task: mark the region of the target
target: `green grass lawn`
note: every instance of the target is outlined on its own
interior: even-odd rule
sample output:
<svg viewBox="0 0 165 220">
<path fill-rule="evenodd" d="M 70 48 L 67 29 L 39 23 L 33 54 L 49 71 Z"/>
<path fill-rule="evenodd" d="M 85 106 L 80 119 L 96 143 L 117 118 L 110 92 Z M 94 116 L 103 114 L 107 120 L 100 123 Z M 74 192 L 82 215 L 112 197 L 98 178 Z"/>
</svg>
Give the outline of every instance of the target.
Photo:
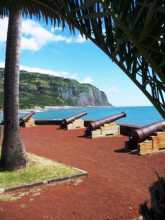
<svg viewBox="0 0 165 220">
<path fill-rule="evenodd" d="M 28 154 L 28 164 L 26 168 L 15 171 L 0 171 L 0 190 L 16 187 L 28 184 L 31 184 L 45 181 L 46 182 L 53 179 L 56 179 L 68 177 L 82 173 L 81 170 L 68 166 L 62 164 L 42 157 L 37 156 L 33 154 Z"/>
</svg>

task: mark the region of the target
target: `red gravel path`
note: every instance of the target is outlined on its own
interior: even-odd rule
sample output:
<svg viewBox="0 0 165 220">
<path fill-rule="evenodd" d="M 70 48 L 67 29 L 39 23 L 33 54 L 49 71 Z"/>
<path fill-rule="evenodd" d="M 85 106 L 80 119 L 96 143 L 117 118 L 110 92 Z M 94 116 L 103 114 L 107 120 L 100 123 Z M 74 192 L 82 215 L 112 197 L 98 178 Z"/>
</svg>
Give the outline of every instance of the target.
<svg viewBox="0 0 165 220">
<path fill-rule="evenodd" d="M 126 220 L 136 217 L 138 213 L 139 204 L 149 198 L 148 188 L 156 178 L 154 172 L 158 171 L 161 175 L 165 175 L 165 153 L 160 153 L 147 156 L 140 156 L 114 151 L 124 146 L 124 137 L 116 138 L 101 138 L 93 140 L 82 137 L 83 130 L 71 131 L 64 131 L 55 126 L 38 126 L 31 128 L 26 128 L 22 129 L 22 135 L 28 151 L 83 169 L 89 172 L 89 177 L 77 185 L 71 184 L 67 184 L 55 186 L 46 186 L 42 187 L 41 194 L 36 197 L 32 202 L 30 196 L 26 196 L 20 200 L 9 202 L 0 202 L 0 220 Z"/>
</svg>

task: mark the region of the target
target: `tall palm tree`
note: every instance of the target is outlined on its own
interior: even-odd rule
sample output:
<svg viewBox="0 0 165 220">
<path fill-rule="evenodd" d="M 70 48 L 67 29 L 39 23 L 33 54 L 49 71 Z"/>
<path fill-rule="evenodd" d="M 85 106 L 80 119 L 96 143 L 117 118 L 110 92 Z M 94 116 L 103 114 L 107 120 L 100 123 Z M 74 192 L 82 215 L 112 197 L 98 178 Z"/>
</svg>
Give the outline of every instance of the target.
<svg viewBox="0 0 165 220">
<path fill-rule="evenodd" d="M 5 70 L 4 75 L 4 135 L 2 147 L 1 162 L 1 167 L 9 170 L 24 167 L 26 164 L 27 159 L 26 158 L 25 149 L 20 137 L 19 128 L 19 120 L 18 116 L 19 104 L 19 56 L 20 40 L 21 18 L 19 10 L 11 10 L 9 14 L 9 19 L 7 39 L 6 50 Z"/>
<path fill-rule="evenodd" d="M 5 68 L 4 75 L 4 135 L 1 152 L 1 158 L 0 163 L 1 169 L 8 170 L 13 170 L 21 168 L 26 166 L 27 160 L 25 148 L 20 138 L 19 117 L 19 67 L 20 45 L 21 23 L 21 14 L 26 15 L 35 16 L 40 19 L 42 17 L 47 23 L 49 18 L 54 25 L 58 20 L 58 24 L 62 23 L 64 27 L 65 24 L 64 19 L 57 13 L 59 5 L 55 5 L 57 1 L 47 1 L 47 4 L 43 3 L 46 1 L 31 0 L 31 1 L 2 0 L 0 3 L 0 16 L 3 17 L 7 15 L 9 16 L 8 33 L 7 35 L 6 50 Z M 53 4 L 50 7 L 49 2 Z"/>
</svg>

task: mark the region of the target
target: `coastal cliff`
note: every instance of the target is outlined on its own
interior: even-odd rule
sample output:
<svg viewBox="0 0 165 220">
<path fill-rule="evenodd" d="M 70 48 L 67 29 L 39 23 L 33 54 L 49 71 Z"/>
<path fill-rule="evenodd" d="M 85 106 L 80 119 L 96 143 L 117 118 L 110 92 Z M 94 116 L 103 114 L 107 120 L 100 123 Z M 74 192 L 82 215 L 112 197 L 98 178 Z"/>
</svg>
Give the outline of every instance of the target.
<svg viewBox="0 0 165 220">
<path fill-rule="evenodd" d="M 71 79 L 66 79 L 61 77 L 57 77 L 45 74 L 36 73 L 32 73 L 24 71 L 21 71 L 20 78 L 20 108 L 31 108 L 35 106 L 41 106 L 39 107 L 50 106 L 66 106 L 64 105 L 73 106 L 108 106 L 110 105 L 106 96 L 105 93 L 94 86 L 90 84 L 79 83 L 78 81 Z M 2 107 L 3 99 L 3 69 L 0 69 L 0 107 Z"/>
</svg>

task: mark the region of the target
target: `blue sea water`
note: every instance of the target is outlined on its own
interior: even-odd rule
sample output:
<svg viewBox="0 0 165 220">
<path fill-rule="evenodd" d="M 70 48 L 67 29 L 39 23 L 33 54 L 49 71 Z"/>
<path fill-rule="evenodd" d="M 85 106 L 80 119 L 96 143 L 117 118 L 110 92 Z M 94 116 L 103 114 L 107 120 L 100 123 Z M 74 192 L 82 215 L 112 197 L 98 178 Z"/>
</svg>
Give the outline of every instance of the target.
<svg viewBox="0 0 165 220">
<path fill-rule="evenodd" d="M 36 119 L 62 119 L 70 116 L 77 113 L 84 111 L 88 113 L 84 118 L 84 119 L 91 120 L 101 119 L 101 118 L 122 112 L 126 112 L 127 116 L 128 117 L 118 120 L 118 122 L 135 124 L 140 125 L 145 125 L 151 123 L 155 121 L 158 121 L 163 119 L 154 107 L 150 106 L 151 107 L 146 106 L 144 107 L 75 107 L 65 108 L 47 109 L 36 113 L 34 117 Z M 0 115 L 0 119 L 2 120 L 2 112 Z"/>
</svg>

